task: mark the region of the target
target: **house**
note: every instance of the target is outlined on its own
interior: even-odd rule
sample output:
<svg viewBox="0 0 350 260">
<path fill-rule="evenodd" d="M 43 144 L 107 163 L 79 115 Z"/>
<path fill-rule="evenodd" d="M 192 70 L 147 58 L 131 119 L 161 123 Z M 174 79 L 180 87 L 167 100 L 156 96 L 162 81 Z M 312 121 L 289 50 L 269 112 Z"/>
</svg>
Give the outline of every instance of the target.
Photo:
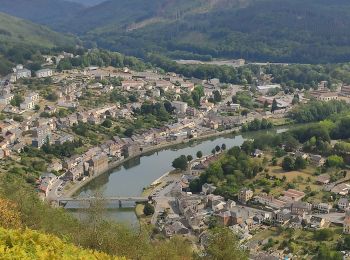
<svg viewBox="0 0 350 260">
<path fill-rule="evenodd" d="M 226 207 L 226 202 L 222 200 L 216 200 L 212 202 L 212 207 L 211 207 L 214 212 L 219 212 L 225 209 Z"/>
<path fill-rule="evenodd" d="M 214 209 L 216 205 L 217 207 L 217 203 L 214 202 L 224 202 L 224 198 L 221 196 L 212 194 L 208 194 L 210 195 L 207 195 L 206 200 L 207 198 L 207 205 L 208 207 L 213 209 L 213 207 Z"/>
<path fill-rule="evenodd" d="M 5 105 L 9 105 L 11 101 L 14 97 L 14 95 L 12 94 L 6 94 L 0 97 L 0 104 Z"/>
<path fill-rule="evenodd" d="M 84 171 L 84 167 L 83 163 L 79 163 L 79 164 L 72 168 L 68 170 L 65 174 L 65 178 L 72 181 L 77 181 L 82 175 L 83 177 Z"/>
<path fill-rule="evenodd" d="M 34 129 L 33 134 L 34 137 L 32 141 L 32 146 L 36 147 L 37 148 L 41 148 L 45 143 L 50 142 L 52 133 L 51 134 L 51 129 L 49 126 L 45 125 L 46 126 L 36 127 L 38 128 Z"/>
<path fill-rule="evenodd" d="M 267 193 L 263 193 L 259 195 L 254 197 L 254 201 L 256 202 L 275 209 L 280 209 L 286 205 L 286 202 L 275 198 L 271 195 L 265 194 Z"/>
<path fill-rule="evenodd" d="M 236 207 L 236 202 L 234 201 L 229 199 L 226 203 L 226 209 L 231 211 L 232 210 Z"/>
<path fill-rule="evenodd" d="M 348 97 L 350 97 L 350 85 L 346 86 L 342 86 L 341 89 L 340 95 Z"/>
<path fill-rule="evenodd" d="M 141 81 L 135 80 L 125 80 L 123 81 L 122 82 L 122 86 L 123 90 L 129 91 L 129 90 L 133 89 L 140 90 L 143 86 L 144 88 L 145 82 L 140 80 Z"/>
<path fill-rule="evenodd" d="M 174 110 L 178 113 L 185 114 L 187 110 L 188 106 L 189 105 L 185 102 L 178 101 L 174 101 L 170 104 L 176 109 Z"/>
<path fill-rule="evenodd" d="M 298 201 L 291 204 L 290 209 L 292 215 L 302 215 L 306 213 L 306 214 L 310 213 L 312 209 L 312 205 L 310 203 Z"/>
<path fill-rule="evenodd" d="M 106 154 L 102 153 L 92 157 L 92 158 L 89 162 L 89 163 L 92 168 L 92 175 L 94 175 L 106 172 L 108 169 L 108 157 Z"/>
<path fill-rule="evenodd" d="M 256 157 L 262 157 L 264 155 L 263 151 L 259 150 L 260 149 L 255 149 L 254 153 L 253 151 L 253 156 Z"/>
<path fill-rule="evenodd" d="M 51 173 L 49 173 L 42 175 L 39 179 L 39 184 L 38 189 L 41 193 L 42 192 L 47 196 L 51 186 L 54 182 L 56 179 L 57 181 L 57 176 Z"/>
<path fill-rule="evenodd" d="M 252 190 L 245 188 L 244 188 L 240 190 L 238 194 L 238 201 L 243 204 L 245 204 L 254 197 L 252 196 L 254 195 Z"/>
<path fill-rule="evenodd" d="M 77 121 L 81 122 L 86 123 L 89 117 L 89 116 L 88 112 L 81 112 L 77 113 Z"/>
<path fill-rule="evenodd" d="M 348 209 L 349 209 L 350 204 L 348 199 L 346 198 L 340 198 L 337 204 L 337 205 L 339 209 L 344 211 Z"/>
<path fill-rule="evenodd" d="M 42 78 L 51 77 L 53 74 L 53 70 L 51 69 L 42 69 L 37 71 L 36 70 L 35 74 L 37 78 Z"/>
<path fill-rule="evenodd" d="M 170 224 L 171 225 L 166 225 L 163 230 L 165 235 L 168 237 L 172 237 L 172 236 L 177 234 L 180 235 L 185 235 L 189 233 L 189 229 L 184 226 L 184 224 L 179 221 L 176 221 Z"/>
<path fill-rule="evenodd" d="M 208 184 L 206 183 L 202 185 L 202 193 L 206 195 L 210 194 L 214 192 L 216 188 L 216 186 L 212 184 Z"/>
<path fill-rule="evenodd" d="M 331 210 L 332 207 L 333 206 L 327 203 L 320 203 L 316 205 L 315 204 L 315 208 L 319 211 L 323 213 L 329 213 L 330 209 Z"/>
<path fill-rule="evenodd" d="M 334 186 L 331 190 L 332 193 L 338 194 L 344 196 L 348 194 L 350 189 L 350 184 L 345 183 L 341 183 L 341 184 Z"/>
<path fill-rule="evenodd" d="M 25 110 L 29 110 L 34 109 L 35 105 L 35 102 L 31 100 L 26 98 L 20 105 L 20 109 Z"/>
<path fill-rule="evenodd" d="M 26 78 L 30 78 L 31 76 L 31 71 L 27 69 L 24 68 L 23 65 L 20 64 L 16 66 L 17 67 L 13 69 L 14 73 L 14 75 L 15 75 L 17 79 Z"/>
<path fill-rule="evenodd" d="M 324 218 L 316 216 L 311 216 L 309 224 L 311 228 L 318 229 L 324 228 L 326 226 L 327 222 L 328 221 Z"/>
<path fill-rule="evenodd" d="M 311 95 L 312 96 L 318 100 L 323 101 L 339 100 L 338 99 L 338 93 L 336 92 L 314 91 L 310 93 Z"/>
<path fill-rule="evenodd" d="M 31 92 L 33 93 L 30 93 L 24 98 L 30 100 L 34 102 L 38 101 L 40 98 L 39 94 L 35 92 Z"/>
<path fill-rule="evenodd" d="M 283 192 L 283 196 L 280 196 L 279 199 L 286 202 L 290 202 L 299 201 L 306 196 L 304 192 L 293 189 L 288 189 L 288 190 Z"/>
<path fill-rule="evenodd" d="M 231 224 L 231 215 L 230 211 L 223 211 L 219 212 L 219 213 L 215 215 L 217 220 L 218 224 L 222 226 L 230 226 Z"/>
<path fill-rule="evenodd" d="M 325 185 L 329 183 L 330 181 L 330 175 L 328 174 L 322 174 L 318 176 L 316 180 L 317 183 L 321 185 Z"/>
<path fill-rule="evenodd" d="M 292 215 L 290 210 L 288 209 L 281 209 L 283 210 L 278 210 L 274 212 L 273 219 L 274 222 L 281 225 L 286 225 L 284 224 L 288 223 L 291 218 Z"/>
<path fill-rule="evenodd" d="M 276 89 L 276 88 L 279 89 L 282 87 L 278 84 L 271 84 L 269 85 L 263 85 L 257 86 L 257 90 L 261 93 L 263 94 L 267 94 L 269 90 Z"/>
<path fill-rule="evenodd" d="M 122 149 L 124 156 L 125 157 L 129 157 L 139 154 L 141 150 L 140 145 L 136 143 L 129 143 L 125 145 L 124 146 Z"/>
<path fill-rule="evenodd" d="M 303 152 L 299 150 L 298 149 L 295 153 L 295 157 L 300 157 L 305 160 L 308 159 L 309 155 L 308 154 Z"/>
<path fill-rule="evenodd" d="M 186 111 L 186 115 L 193 117 L 196 116 L 197 112 L 198 111 L 194 108 L 190 107 L 188 107 Z"/>
<path fill-rule="evenodd" d="M 326 160 L 321 155 L 317 155 L 311 154 L 309 156 L 309 160 L 311 164 L 317 167 L 323 166 L 324 165 Z"/>
<path fill-rule="evenodd" d="M 56 113 L 57 109 L 55 108 L 57 107 L 51 106 L 46 105 L 44 109 L 44 112 L 49 114 L 50 115 L 54 115 L 52 114 Z"/>
</svg>

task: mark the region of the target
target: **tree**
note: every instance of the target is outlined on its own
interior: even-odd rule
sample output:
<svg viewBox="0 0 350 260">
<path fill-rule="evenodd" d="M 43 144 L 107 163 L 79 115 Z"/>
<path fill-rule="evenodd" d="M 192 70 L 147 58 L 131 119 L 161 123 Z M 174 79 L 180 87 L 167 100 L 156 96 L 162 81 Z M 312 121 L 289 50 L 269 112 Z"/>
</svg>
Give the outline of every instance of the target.
<svg viewBox="0 0 350 260">
<path fill-rule="evenodd" d="M 148 216 L 153 215 L 155 211 L 154 206 L 147 202 L 144 207 L 143 212 L 146 216 Z"/>
<path fill-rule="evenodd" d="M 193 160 L 193 156 L 191 155 L 187 155 L 187 161 L 189 162 Z"/>
<path fill-rule="evenodd" d="M 222 99 L 220 92 L 218 90 L 214 90 L 216 91 L 213 91 L 213 98 L 215 103 L 217 103 L 221 101 Z"/>
<path fill-rule="evenodd" d="M 277 99 L 273 99 L 272 106 L 271 107 L 271 111 L 272 113 L 278 109 L 278 104 L 276 100 Z"/>
<path fill-rule="evenodd" d="M 129 128 L 124 131 L 124 135 L 130 138 L 130 136 L 131 138 L 134 132 L 134 129 L 133 128 Z"/>
<path fill-rule="evenodd" d="M 181 156 L 173 160 L 172 165 L 175 169 L 186 170 L 188 165 L 188 161 L 186 156 L 185 155 L 181 155 Z"/>
<path fill-rule="evenodd" d="M 247 141 L 244 141 L 241 147 L 241 149 L 245 152 L 247 153 L 245 154 L 250 154 L 252 153 L 254 149 L 253 142 L 249 140 L 245 140 Z"/>
<path fill-rule="evenodd" d="M 307 165 L 307 161 L 301 157 L 299 155 L 297 158 L 296 156 L 294 167 L 295 170 L 305 169 Z"/>
<path fill-rule="evenodd" d="M 202 158 L 203 154 L 202 151 L 198 151 L 196 154 L 197 158 L 200 158 L 198 159 Z"/>
<path fill-rule="evenodd" d="M 216 227 L 209 231 L 208 244 L 205 248 L 203 253 L 206 257 L 205 258 L 209 260 L 224 260 L 233 259 L 231 260 L 238 259 L 243 260 L 248 259 L 247 252 L 241 250 L 239 244 L 238 240 L 234 234 L 227 228 L 220 228 Z"/>
<path fill-rule="evenodd" d="M 222 144 L 221 149 L 221 150 L 225 151 L 223 150 L 226 150 L 226 144 Z"/>
<path fill-rule="evenodd" d="M 322 244 L 319 248 L 318 253 L 315 258 L 315 259 L 322 260 L 342 260 L 343 258 L 341 253 L 336 251 L 331 251 L 327 246 Z"/>
<path fill-rule="evenodd" d="M 112 127 L 112 121 L 108 119 L 106 119 L 102 124 L 103 127 L 108 128 Z"/>
<path fill-rule="evenodd" d="M 249 111 L 245 109 L 241 111 L 241 116 L 247 116 L 249 112 Z"/>
<path fill-rule="evenodd" d="M 218 144 L 215 148 L 215 151 L 218 152 L 221 150 L 220 146 Z"/>
<path fill-rule="evenodd" d="M 278 161 L 276 157 L 273 157 L 271 160 L 272 165 L 275 166 L 277 165 Z"/>
<path fill-rule="evenodd" d="M 294 170 L 295 164 L 294 160 L 290 157 L 288 156 L 284 158 L 282 162 L 282 166 L 283 170 L 287 171 L 291 171 Z"/>
<path fill-rule="evenodd" d="M 40 107 L 37 103 L 34 107 L 35 112 L 36 111 L 39 111 L 40 109 Z"/>
<path fill-rule="evenodd" d="M 323 229 L 315 231 L 314 236 L 315 240 L 320 241 L 326 241 L 331 239 L 331 237 L 332 239 L 334 234 L 333 230 L 329 229 Z"/>
<path fill-rule="evenodd" d="M 342 157 L 336 155 L 332 155 L 327 158 L 327 162 L 326 162 L 328 167 L 342 167 L 344 165 L 344 161 Z"/>
<path fill-rule="evenodd" d="M 17 94 L 16 94 L 10 102 L 10 104 L 13 106 L 17 106 L 18 108 L 23 101 L 24 103 L 24 99 L 21 95 Z"/>
</svg>

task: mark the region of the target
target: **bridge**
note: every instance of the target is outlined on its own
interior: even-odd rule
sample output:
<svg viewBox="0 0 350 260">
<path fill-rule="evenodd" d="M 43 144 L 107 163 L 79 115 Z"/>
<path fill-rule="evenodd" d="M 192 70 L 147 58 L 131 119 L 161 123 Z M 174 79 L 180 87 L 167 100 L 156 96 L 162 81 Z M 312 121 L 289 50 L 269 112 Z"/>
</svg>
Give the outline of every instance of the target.
<svg viewBox="0 0 350 260">
<path fill-rule="evenodd" d="M 107 203 L 105 204 L 117 203 L 121 209 L 123 202 L 129 202 L 138 203 L 149 202 L 148 198 L 144 197 L 80 197 L 78 198 L 59 198 L 57 201 L 59 206 L 65 206 L 70 202 L 75 202 L 80 203 L 86 205 L 90 205 L 95 201 L 101 201 Z"/>
</svg>

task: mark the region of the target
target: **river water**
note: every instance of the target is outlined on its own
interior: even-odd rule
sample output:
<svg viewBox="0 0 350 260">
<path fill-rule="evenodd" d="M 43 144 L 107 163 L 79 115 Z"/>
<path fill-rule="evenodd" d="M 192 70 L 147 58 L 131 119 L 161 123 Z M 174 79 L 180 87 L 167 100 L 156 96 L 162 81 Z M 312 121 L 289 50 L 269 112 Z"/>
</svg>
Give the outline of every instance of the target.
<svg viewBox="0 0 350 260">
<path fill-rule="evenodd" d="M 182 144 L 138 157 L 125 163 L 121 166 L 108 173 L 102 175 L 93 180 L 80 190 L 78 197 L 89 196 L 97 193 L 107 197 L 116 196 L 137 196 L 141 195 L 143 188 L 148 186 L 157 179 L 174 168 L 171 165 L 173 160 L 181 155 L 192 155 L 195 159 L 197 151 L 201 151 L 205 155 L 210 154 L 213 148 L 218 145 L 226 144 L 226 147 L 241 146 L 245 139 L 253 138 L 260 132 L 241 135 L 230 135 L 222 137 L 217 137 L 207 140 L 195 141 L 191 143 Z M 138 222 L 133 208 L 128 208 L 106 210 L 106 218 L 128 223 L 129 224 L 135 224 Z M 78 210 L 73 213 L 78 216 L 82 214 Z M 276 132 L 284 131 L 280 129 Z M 277 130 L 270 130 L 275 132 Z"/>
</svg>

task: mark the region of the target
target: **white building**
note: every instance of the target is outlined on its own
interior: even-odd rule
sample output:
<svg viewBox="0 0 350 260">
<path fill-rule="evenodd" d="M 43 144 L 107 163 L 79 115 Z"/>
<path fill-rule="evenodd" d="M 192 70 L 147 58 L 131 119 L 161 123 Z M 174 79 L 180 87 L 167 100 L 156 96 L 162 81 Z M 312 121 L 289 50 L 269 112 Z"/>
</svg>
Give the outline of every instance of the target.
<svg viewBox="0 0 350 260">
<path fill-rule="evenodd" d="M 24 78 L 30 78 L 31 76 L 31 71 L 27 69 L 24 68 L 23 65 L 20 64 L 16 66 L 13 70 L 15 75 L 17 79 Z"/>
<path fill-rule="evenodd" d="M 268 84 L 270 85 L 265 85 L 257 86 L 257 89 L 260 93 L 265 94 L 270 90 L 278 88 L 279 89 L 282 87 L 278 84 Z"/>
<path fill-rule="evenodd" d="M 35 72 L 37 78 L 41 78 L 50 77 L 53 75 L 53 70 L 51 69 L 42 69 Z"/>
<path fill-rule="evenodd" d="M 14 96 L 13 94 L 6 94 L 0 97 L 0 104 L 6 105 L 10 104 L 11 100 L 15 97 Z"/>
<path fill-rule="evenodd" d="M 174 108 L 175 108 L 177 113 L 182 113 L 182 114 L 186 113 L 187 107 L 188 109 L 188 104 L 184 102 L 178 101 L 174 101 L 171 103 Z"/>
<path fill-rule="evenodd" d="M 30 99 L 26 98 L 24 102 L 20 104 L 20 109 L 25 110 L 30 110 L 34 108 L 35 104 L 35 102 Z"/>
</svg>

